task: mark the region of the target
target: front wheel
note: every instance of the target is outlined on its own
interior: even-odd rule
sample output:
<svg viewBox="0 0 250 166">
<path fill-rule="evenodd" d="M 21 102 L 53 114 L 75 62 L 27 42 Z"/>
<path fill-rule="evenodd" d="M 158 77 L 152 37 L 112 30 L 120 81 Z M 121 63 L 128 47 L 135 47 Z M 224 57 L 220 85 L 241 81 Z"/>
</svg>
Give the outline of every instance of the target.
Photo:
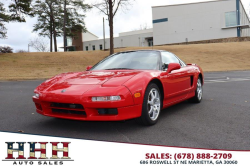
<svg viewBox="0 0 250 166">
<path fill-rule="evenodd" d="M 199 103 L 202 101 L 203 91 L 202 83 L 201 78 L 200 76 L 197 81 L 197 87 L 195 92 L 195 96 L 189 100 L 190 102 Z"/>
<path fill-rule="evenodd" d="M 136 120 L 141 124 L 146 125 L 153 125 L 157 123 L 160 113 L 162 106 L 161 94 L 157 85 L 153 83 L 151 83 L 147 88 L 146 92 L 145 92 L 142 109 L 142 113 L 141 117 Z"/>
</svg>

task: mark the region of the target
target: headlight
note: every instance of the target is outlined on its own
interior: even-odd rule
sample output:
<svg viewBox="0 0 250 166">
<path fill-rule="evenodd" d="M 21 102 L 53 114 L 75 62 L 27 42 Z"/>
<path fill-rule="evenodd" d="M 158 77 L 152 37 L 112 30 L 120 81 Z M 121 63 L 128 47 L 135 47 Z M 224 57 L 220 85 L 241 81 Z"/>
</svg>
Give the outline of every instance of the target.
<svg viewBox="0 0 250 166">
<path fill-rule="evenodd" d="M 37 93 L 35 93 L 34 97 L 39 98 L 40 95 Z"/>
<path fill-rule="evenodd" d="M 94 102 L 99 101 L 117 101 L 121 100 L 121 97 L 119 96 L 105 96 L 103 97 L 92 97 L 92 101 Z"/>
</svg>

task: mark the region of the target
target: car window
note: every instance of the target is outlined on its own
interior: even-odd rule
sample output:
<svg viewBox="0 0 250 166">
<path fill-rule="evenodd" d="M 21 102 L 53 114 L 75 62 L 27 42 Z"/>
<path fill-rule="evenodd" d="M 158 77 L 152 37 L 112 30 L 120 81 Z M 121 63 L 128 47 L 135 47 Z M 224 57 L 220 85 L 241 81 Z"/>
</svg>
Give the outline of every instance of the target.
<svg viewBox="0 0 250 166">
<path fill-rule="evenodd" d="M 162 61 L 163 65 L 165 62 L 165 64 L 174 63 L 180 63 L 178 64 L 182 65 L 177 57 L 173 54 L 169 52 L 163 52 L 161 53 L 162 55 Z"/>
</svg>

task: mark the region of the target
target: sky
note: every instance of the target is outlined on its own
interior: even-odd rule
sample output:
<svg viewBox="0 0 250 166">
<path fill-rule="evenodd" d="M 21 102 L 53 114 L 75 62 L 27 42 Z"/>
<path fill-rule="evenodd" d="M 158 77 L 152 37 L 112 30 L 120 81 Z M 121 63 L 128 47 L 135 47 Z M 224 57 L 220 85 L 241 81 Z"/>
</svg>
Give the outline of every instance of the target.
<svg viewBox="0 0 250 166">
<path fill-rule="evenodd" d="M 132 0 L 132 4 L 128 10 L 118 12 L 114 19 L 114 35 L 118 36 L 119 33 L 124 32 L 135 30 L 140 28 L 140 25 L 147 25 L 148 27 L 152 27 L 152 11 L 151 7 L 153 6 L 166 5 L 188 3 L 196 2 L 211 1 L 209 0 Z M 32 32 L 33 26 L 36 22 L 36 18 L 27 17 L 26 23 L 11 23 L 5 24 L 8 30 L 7 39 L 0 39 L 0 45 L 2 46 L 6 45 L 12 47 L 16 51 L 21 49 L 24 50 L 28 50 L 28 45 L 30 41 L 39 35 L 36 33 Z M 88 31 L 89 31 L 96 35 L 100 38 L 103 38 L 103 17 L 108 18 L 104 14 L 100 13 L 97 9 L 92 9 L 86 13 L 85 23 Z M 243 5 L 248 12 L 250 9 L 250 0 L 242 0 Z M 109 36 L 109 29 L 108 22 L 106 19 L 105 24 L 106 30 L 106 36 Z M 58 47 L 63 47 L 63 41 L 60 37 L 57 39 L 58 43 Z M 94 0 L 85 0 L 85 3 L 91 4 Z M 32 48 L 30 48 L 30 51 L 36 51 Z M 0 0 L 1 2 L 7 0 Z M 62 49 L 59 50 L 62 51 Z"/>
</svg>

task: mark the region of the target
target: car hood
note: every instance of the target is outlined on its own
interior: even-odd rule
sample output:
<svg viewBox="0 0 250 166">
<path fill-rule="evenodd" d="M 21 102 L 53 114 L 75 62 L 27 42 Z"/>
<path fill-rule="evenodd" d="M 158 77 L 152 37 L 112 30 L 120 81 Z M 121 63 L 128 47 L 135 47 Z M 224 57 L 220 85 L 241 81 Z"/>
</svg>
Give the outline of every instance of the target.
<svg viewBox="0 0 250 166">
<path fill-rule="evenodd" d="M 56 76 L 51 79 L 46 81 L 36 88 L 35 92 L 39 92 L 56 93 L 61 93 L 63 89 L 69 92 L 69 91 L 75 94 L 81 94 L 97 86 L 101 85 L 107 87 L 114 87 L 122 85 L 127 81 L 136 75 L 142 72 L 143 71 L 89 71 L 85 71 L 87 72 L 71 73 L 66 73 Z M 81 89 L 81 91 L 78 90 Z M 67 94 L 69 93 L 64 93 Z"/>
<path fill-rule="evenodd" d="M 64 82 L 71 85 L 96 85 L 113 86 L 117 86 L 121 85 L 125 82 L 130 79 L 134 76 L 140 73 L 140 71 L 95 71 L 90 71 L 88 72 L 83 72 L 76 75 L 72 77 L 66 79 Z"/>
</svg>

